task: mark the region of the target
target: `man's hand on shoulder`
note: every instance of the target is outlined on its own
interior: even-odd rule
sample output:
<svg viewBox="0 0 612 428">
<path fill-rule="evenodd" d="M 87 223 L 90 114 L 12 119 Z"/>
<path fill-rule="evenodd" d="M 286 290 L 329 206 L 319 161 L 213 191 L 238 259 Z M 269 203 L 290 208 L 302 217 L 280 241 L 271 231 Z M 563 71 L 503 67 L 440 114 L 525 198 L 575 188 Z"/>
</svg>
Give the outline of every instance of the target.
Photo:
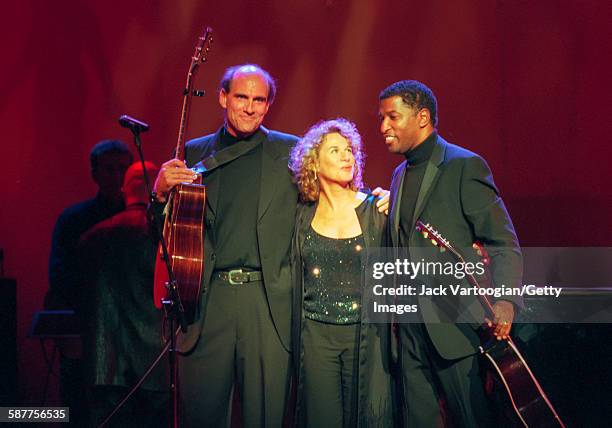
<svg viewBox="0 0 612 428">
<path fill-rule="evenodd" d="M 169 193 L 174 186 L 181 183 L 192 183 L 197 176 L 191 169 L 187 168 L 183 161 L 176 159 L 172 159 L 163 164 L 156 179 L 154 186 L 154 191 L 158 202 L 165 203 Z"/>
<path fill-rule="evenodd" d="M 387 190 L 377 187 L 372 191 L 372 195 L 380 197 L 380 200 L 376 204 L 379 212 L 384 212 L 387 216 L 388 214 L 390 194 L 389 190 Z"/>
</svg>

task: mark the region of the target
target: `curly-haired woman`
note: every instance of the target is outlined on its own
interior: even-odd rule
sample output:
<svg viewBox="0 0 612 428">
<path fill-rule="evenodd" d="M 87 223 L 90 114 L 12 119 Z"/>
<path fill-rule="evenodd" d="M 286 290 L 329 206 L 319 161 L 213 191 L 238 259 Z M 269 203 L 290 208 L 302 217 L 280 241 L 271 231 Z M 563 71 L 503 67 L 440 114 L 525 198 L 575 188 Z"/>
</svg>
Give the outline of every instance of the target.
<svg viewBox="0 0 612 428">
<path fill-rule="evenodd" d="M 300 193 L 301 204 L 298 209 L 293 246 L 292 262 L 294 267 L 295 293 L 294 353 L 298 376 L 298 424 L 314 427 L 392 426 L 391 399 L 391 382 L 386 361 L 386 342 L 387 328 L 365 322 L 362 316 L 362 269 L 361 254 L 367 247 L 380 247 L 385 217 L 376 207 L 376 197 L 363 191 L 362 175 L 365 157 L 360 136 L 354 124 L 344 119 L 322 121 L 311 127 L 293 149 L 289 165 Z"/>
</svg>

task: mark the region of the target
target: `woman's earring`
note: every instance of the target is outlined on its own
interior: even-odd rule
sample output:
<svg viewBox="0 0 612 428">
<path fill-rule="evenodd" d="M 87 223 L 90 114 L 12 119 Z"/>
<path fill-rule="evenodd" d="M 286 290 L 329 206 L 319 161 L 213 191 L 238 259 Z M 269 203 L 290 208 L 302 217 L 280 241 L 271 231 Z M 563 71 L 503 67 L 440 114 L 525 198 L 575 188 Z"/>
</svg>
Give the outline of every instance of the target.
<svg viewBox="0 0 612 428">
<path fill-rule="evenodd" d="M 315 169 L 314 172 L 314 180 L 317 181 L 318 179 L 317 175 L 317 171 Z"/>
</svg>

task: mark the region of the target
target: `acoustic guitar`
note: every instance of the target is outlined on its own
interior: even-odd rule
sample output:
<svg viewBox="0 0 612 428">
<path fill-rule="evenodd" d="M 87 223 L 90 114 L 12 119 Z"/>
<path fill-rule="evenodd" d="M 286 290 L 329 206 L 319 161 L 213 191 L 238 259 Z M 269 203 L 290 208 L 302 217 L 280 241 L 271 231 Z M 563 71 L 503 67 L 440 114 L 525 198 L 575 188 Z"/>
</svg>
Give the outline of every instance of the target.
<svg viewBox="0 0 612 428">
<path fill-rule="evenodd" d="M 489 364 L 488 377 L 493 377 L 496 385 L 501 385 L 509 404 L 509 414 L 517 426 L 532 427 L 559 427 L 566 428 L 564 424 L 522 355 L 511 338 L 499 340 L 494 336 L 491 329 L 482 330 L 480 352 Z M 416 229 L 421 232 L 424 238 L 443 251 L 448 251 L 457 261 L 465 263 L 464 258 L 457 249 L 436 230 L 430 224 L 425 224 L 419 220 L 416 224 Z M 478 297 L 489 319 L 494 320 L 493 307 L 487 296 L 478 294 Z M 475 243 L 474 247 L 482 258 L 485 265 L 489 263 L 489 258 L 481 244 Z M 467 281 L 474 287 L 483 288 L 472 274 L 466 274 Z"/>
<path fill-rule="evenodd" d="M 198 177 L 192 184 L 183 183 L 174 187 L 169 196 L 163 231 L 163 235 L 167 244 L 169 260 L 176 280 L 176 284 L 184 310 L 186 323 L 193 323 L 199 302 L 203 269 L 204 249 L 205 187 L 202 183 L 201 173 Z M 212 45 L 212 29 L 207 26 L 199 38 L 188 70 L 185 88 L 183 94 L 183 102 L 177 143 L 175 151 L 175 158 L 185 160 L 185 138 L 192 96 L 203 96 L 202 91 L 194 91 L 193 84 L 196 73 L 200 64 L 205 62 Z M 162 308 L 162 302 L 170 297 L 169 279 L 161 245 L 157 253 L 154 282 L 154 299 L 156 307 Z"/>
</svg>

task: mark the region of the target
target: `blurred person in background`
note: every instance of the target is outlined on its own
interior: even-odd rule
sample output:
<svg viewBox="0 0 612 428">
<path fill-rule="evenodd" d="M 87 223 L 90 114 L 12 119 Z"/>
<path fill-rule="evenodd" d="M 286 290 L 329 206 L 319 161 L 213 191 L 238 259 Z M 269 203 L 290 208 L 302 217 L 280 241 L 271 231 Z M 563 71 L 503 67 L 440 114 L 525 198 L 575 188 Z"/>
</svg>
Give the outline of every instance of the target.
<svg viewBox="0 0 612 428">
<path fill-rule="evenodd" d="M 65 209 L 57 219 L 53 232 L 49 263 L 49 288 L 46 294 L 44 304 L 46 310 L 75 310 L 78 316 L 79 311 L 81 286 L 78 281 L 77 245 L 82 234 L 96 224 L 112 216 L 125 208 L 121 190 L 126 170 L 133 161 L 133 156 L 126 144 L 117 140 L 104 140 L 95 145 L 90 152 L 91 175 L 99 190 L 95 197 L 75 204 Z M 62 339 L 56 341 L 60 354 L 60 397 L 62 405 L 70 407 L 71 411 L 71 426 L 80 426 L 87 420 L 84 385 L 81 362 L 81 348 L 79 339 Z"/>
<path fill-rule="evenodd" d="M 83 288 L 82 319 L 84 328 L 83 339 L 83 364 L 90 397 L 90 414 L 92 426 L 98 426 L 141 377 L 162 350 L 161 331 L 162 313 L 153 306 L 153 280 L 156 240 L 147 213 L 149 197 L 145 185 L 141 162 L 131 165 L 124 176 L 123 193 L 126 209 L 110 218 L 99 223 L 83 235 L 79 244 L 81 283 Z M 167 426 L 166 414 L 168 398 L 167 359 L 162 359 L 140 388 L 111 420 L 109 426 Z M 151 183 L 160 169 L 148 161 L 145 168 Z"/>
</svg>

